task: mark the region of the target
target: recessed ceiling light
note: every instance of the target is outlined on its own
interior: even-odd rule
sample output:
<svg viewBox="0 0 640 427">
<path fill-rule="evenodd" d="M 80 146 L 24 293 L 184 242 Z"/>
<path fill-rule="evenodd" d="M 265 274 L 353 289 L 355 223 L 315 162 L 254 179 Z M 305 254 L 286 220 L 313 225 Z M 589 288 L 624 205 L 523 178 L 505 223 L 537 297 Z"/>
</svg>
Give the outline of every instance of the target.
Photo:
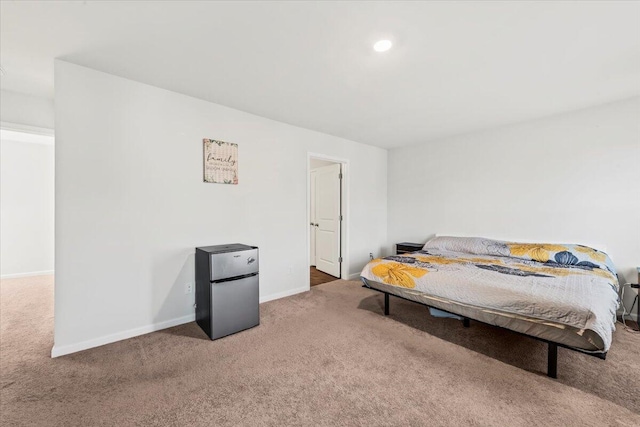
<svg viewBox="0 0 640 427">
<path fill-rule="evenodd" d="M 381 40 L 377 42 L 376 42 L 373 47 L 375 51 L 380 52 L 384 52 L 388 50 L 392 47 L 392 42 L 389 40 Z"/>
</svg>

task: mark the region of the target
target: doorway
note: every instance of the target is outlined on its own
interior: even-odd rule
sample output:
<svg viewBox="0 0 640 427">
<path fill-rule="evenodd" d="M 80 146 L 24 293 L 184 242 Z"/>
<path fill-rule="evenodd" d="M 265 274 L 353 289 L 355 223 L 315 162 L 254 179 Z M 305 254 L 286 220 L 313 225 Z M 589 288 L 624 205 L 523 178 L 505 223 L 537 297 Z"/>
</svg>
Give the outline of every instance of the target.
<svg viewBox="0 0 640 427">
<path fill-rule="evenodd" d="M 32 332 L 34 320 L 43 320 L 45 328 L 38 322 L 36 336 L 46 336 L 50 334 L 47 330 L 54 316 L 54 208 L 55 148 L 53 130 L 3 122 L 0 125 L 0 237 L 0 323 L 13 326 L 3 329 L 3 337 L 7 342 L 22 343 L 26 335 Z"/>
<path fill-rule="evenodd" d="M 309 169 L 308 186 L 309 203 L 308 207 L 309 215 L 309 267 L 310 287 L 343 278 L 344 229 L 345 209 L 344 197 L 346 193 L 343 189 L 345 180 L 346 165 L 341 161 L 321 156 L 309 155 Z"/>
</svg>

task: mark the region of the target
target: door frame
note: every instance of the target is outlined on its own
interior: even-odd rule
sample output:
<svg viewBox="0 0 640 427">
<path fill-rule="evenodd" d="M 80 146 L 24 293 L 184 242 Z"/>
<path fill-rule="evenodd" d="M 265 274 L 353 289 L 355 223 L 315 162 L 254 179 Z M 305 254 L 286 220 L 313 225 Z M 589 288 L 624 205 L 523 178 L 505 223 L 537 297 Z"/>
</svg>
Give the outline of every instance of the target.
<svg viewBox="0 0 640 427">
<path fill-rule="evenodd" d="M 305 224 L 306 234 L 306 249 L 307 253 L 306 262 L 306 268 L 309 269 L 311 259 L 310 238 L 310 228 L 311 214 L 310 210 L 311 196 L 311 158 L 328 161 L 341 164 L 342 181 L 341 184 L 341 214 L 343 218 L 340 227 L 340 254 L 342 261 L 340 271 L 340 279 L 345 280 L 349 280 L 349 222 L 350 218 L 349 203 L 349 160 L 319 153 L 307 152 L 306 203 L 306 220 Z M 306 289 L 310 291 L 310 275 L 306 274 Z"/>
</svg>

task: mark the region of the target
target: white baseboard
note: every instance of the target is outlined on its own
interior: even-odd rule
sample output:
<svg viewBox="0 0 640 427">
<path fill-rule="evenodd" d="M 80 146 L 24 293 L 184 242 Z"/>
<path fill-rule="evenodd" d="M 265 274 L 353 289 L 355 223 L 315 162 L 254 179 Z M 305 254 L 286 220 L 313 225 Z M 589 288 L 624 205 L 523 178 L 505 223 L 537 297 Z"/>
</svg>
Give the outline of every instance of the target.
<svg viewBox="0 0 640 427">
<path fill-rule="evenodd" d="M 187 323 L 195 321 L 195 313 L 189 315 L 153 324 L 132 329 L 77 343 L 61 346 L 54 345 L 51 351 L 51 357 L 53 358 L 85 350 L 138 336 Z"/>
<path fill-rule="evenodd" d="M 260 303 L 262 303 L 282 298 L 294 295 L 300 293 L 305 292 L 310 290 L 309 287 L 304 286 L 306 287 L 302 287 L 282 292 L 269 295 L 262 297 L 260 297 Z"/>
<path fill-rule="evenodd" d="M 22 273 L 8 274 L 2 275 L 1 274 L 0 279 L 6 279 L 19 278 L 33 276 L 50 275 L 54 274 L 54 270 L 50 270 L 48 271 L 42 271 L 30 272 Z"/>
<path fill-rule="evenodd" d="M 359 280 L 360 276 L 360 273 L 353 273 L 355 274 L 351 274 L 348 276 L 348 280 Z"/>
<path fill-rule="evenodd" d="M 51 357 L 54 358 L 116 342 L 153 332 L 191 322 L 195 321 L 195 313 L 186 316 L 132 329 L 84 341 L 79 343 L 60 346 L 54 345 L 51 351 Z M 266 296 L 260 298 L 260 303 L 278 299 L 304 292 L 310 289 L 306 287 L 302 287 L 287 291 Z"/>
</svg>

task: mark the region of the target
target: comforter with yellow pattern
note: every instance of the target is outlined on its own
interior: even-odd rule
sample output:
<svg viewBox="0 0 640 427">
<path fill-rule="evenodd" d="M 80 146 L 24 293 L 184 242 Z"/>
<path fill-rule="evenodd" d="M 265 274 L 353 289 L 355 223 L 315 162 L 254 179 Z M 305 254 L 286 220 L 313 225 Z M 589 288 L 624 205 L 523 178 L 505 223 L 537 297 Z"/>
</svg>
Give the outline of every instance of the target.
<svg viewBox="0 0 640 427">
<path fill-rule="evenodd" d="M 410 254 L 375 259 L 365 266 L 361 274 L 364 279 L 403 288 L 412 289 L 433 297 L 440 298 L 479 308 L 573 327 L 580 331 L 591 330 L 602 339 L 602 351 L 608 351 L 615 326 L 615 315 L 618 305 L 618 280 L 613 264 L 605 253 L 585 246 L 570 244 L 533 244 L 505 242 L 480 238 L 436 237 L 425 244 L 423 250 Z"/>
</svg>

